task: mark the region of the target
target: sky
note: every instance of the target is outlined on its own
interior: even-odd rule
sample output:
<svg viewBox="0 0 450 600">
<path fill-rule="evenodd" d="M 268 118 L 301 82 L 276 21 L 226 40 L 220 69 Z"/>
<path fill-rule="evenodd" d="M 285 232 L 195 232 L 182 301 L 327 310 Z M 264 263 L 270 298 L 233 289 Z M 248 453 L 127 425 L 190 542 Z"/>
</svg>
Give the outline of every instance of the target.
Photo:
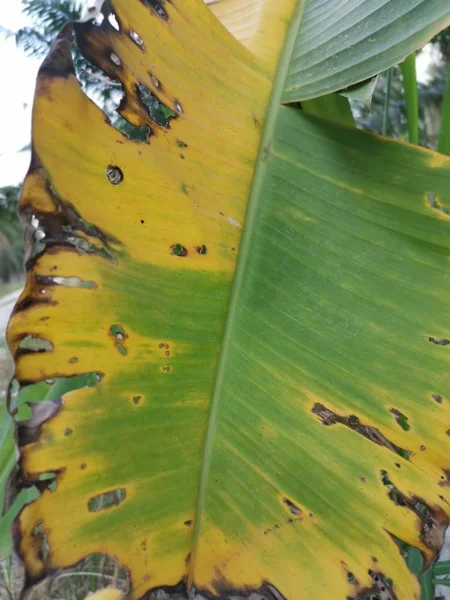
<svg viewBox="0 0 450 600">
<path fill-rule="evenodd" d="M 19 151 L 30 142 L 31 124 L 31 113 L 36 75 L 41 60 L 28 57 L 21 49 L 17 48 L 13 38 L 6 39 L 0 33 L 0 79 L 3 92 L 0 96 L 0 186 L 19 184 L 24 178 L 30 159 L 30 151 Z M 2 6 L 1 21 L 0 25 L 3 29 L 13 31 L 30 24 L 28 18 L 22 12 L 21 0 L 1 0 L 7 6 Z M 419 55 L 417 62 L 418 79 L 425 82 L 427 78 L 427 67 L 436 57 L 432 50 L 429 49 Z"/>
<path fill-rule="evenodd" d="M 0 186 L 19 183 L 23 180 L 30 158 L 30 152 L 17 152 L 29 143 L 31 127 L 31 108 L 33 99 L 35 80 L 40 61 L 26 56 L 23 51 L 16 48 L 14 38 L 5 39 L 0 33 L 0 80 L 2 84 L 2 93 L 0 97 Z M 1 27 L 7 30 L 14 31 L 28 24 L 26 16 L 22 14 L 21 0 L 2 0 L 7 3 L 1 15 Z"/>
</svg>

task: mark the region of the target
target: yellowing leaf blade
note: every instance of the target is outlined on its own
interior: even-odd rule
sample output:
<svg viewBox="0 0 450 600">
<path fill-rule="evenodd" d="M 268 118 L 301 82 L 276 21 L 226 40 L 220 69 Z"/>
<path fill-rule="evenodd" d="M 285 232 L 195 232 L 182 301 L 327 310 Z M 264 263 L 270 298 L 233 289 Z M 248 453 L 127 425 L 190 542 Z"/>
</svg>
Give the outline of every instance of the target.
<svg viewBox="0 0 450 600">
<path fill-rule="evenodd" d="M 27 282 L 7 332 L 20 385 L 56 381 L 49 398 L 30 407 L 31 417 L 17 424 L 21 473 L 28 486 L 47 473 L 57 487 L 43 484 L 41 497 L 23 510 L 16 524 L 16 545 L 24 559 L 30 584 L 96 553 L 109 555 L 130 573 L 130 598 L 144 598 L 157 587 L 198 589 L 208 597 L 237 597 L 275 593 L 289 599 L 364 597 L 384 590 L 399 600 L 417 597 L 418 583 L 405 564 L 396 544 L 407 543 L 420 549 L 429 565 L 440 545 L 448 516 L 448 431 L 448 324 L 446 271 L 449 257 L 448 160 L 440 155 L 375 138 L 303 115 L 298 108 L 281 107 L 281 95 L 305 7 L 301 2 L 291 17 L 289 3 L 276 6 L 276 30 L 268 46 L 273 62 L 282 24 L 292 18 L 274 82 L 269 61 L 260 53 L 261 27 L 269 25 L 270 5 L 258 1 L 255 56 L 234 39 L 199 0 L 162 2 L 117 0 L 113 6 L 119 27 L 75 24 L 77 40 L 86 55 L 126 91 L 118 112 L 131 124 L 151 132 L 147 142 L 129 141 L 82 92 L 72 70 L 68 41 L 71 25 L 64 30 L 39 74 L 34 112 L 33 160 L 21 200 L 22 217 L 28 222 L 29 252 Z M 235 276 L 236 257 L 245 230 Z"/>
</svg>

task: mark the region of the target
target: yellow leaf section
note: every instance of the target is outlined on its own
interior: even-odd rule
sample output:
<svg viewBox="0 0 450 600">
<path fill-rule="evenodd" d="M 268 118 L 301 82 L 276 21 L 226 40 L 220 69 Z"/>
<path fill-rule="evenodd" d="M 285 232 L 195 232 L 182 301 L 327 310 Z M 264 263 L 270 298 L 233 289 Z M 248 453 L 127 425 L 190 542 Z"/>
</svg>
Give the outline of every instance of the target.
<svg viewBox="0 0 450 600">
<path fill-rule="evenodd" d="M 280 46 L 283 42 L 286 30 L 287 16 L 291 14 L 296 3 L 295 0 L 281 0 L 275 3 L 270 0 L 213 0 L 207 3 L 211 10 L 237 40 L 258 57 L 271 77 L 275 72 L 278 59 Z"/>
<path fill-rule="evenodd" d="M 446 525 L 446 517 L 441 508 L 443 495 L 450 497 L 446 489 L 430 492 L 443 472 L 434 467 L 431 473 L 404 462 L 401 470 L 396 468 L 397 457 L 384 448 L 372 447 L 367 452 L 367 441 L 343 428 L 330 431 L 332 442 L 326 453 L 326 467 L 317 475 L 317 479 L 330 476 L 329 497 L 321 497 L 321 503 L 328 500 L 328 511 L 332 511 L 334 497 L 344 493 L 350 498 L 358 497 L 358 506 L 352 505 L 347 514 L 342 516 L 347 522 L 338 526 L 330 521 L 329 512 L 321 513 L 314 504 L 306 507 L 296 502 L 301 511 L 300 517 L 287 513 L 283 520 L 276 508 L 278 492 L 276 479 L 263 472 L 254 489 L 255 515 L 257 510 L 266 517 L 253 525 L 246 517 L 242 506 L 237 503 L 232 493 L 220 490 L 229 514 L 235 515 L 237 527 L 226 534 L 205 511 L 202 521 L 201 541 L 195 561 L 195 587 L 219 595 L 228 589 L 259 589 L 266 581 L 272 583 L 289 599 L 297 599 L 299 590 L 304 598 L 316 598 L 317 589 L 326 581 L 330 587 L 323 597 L 338 598 L 354 597 L 358 590 L 371 587 L 373 583 L 368 566 L 375 572 L 394 575 L 395 589 L 401 598 L 418 599 L 420 595 L 418 581 L 410 573 L 390 534 L 394 530 L 396 536 L 403 541 L 419 548 L 428 559 L 434 558 L 434 550 L 418 540 L 421 522 L 415 513 L 406 507 L 396 506 L 385 488 L 381 494 L 373 492 L 379 475 L 375 466 L 385 464 L 397 487 L 408 495 L 411 489 L 420 490 Z M 353 460 L 358 455 L 358 472 L 347 478 L 346 491 L 333 488 L 333 473 L 342 473 L 347 463 Z M 231 455 L 230 463 L 237 469 L 245 457 L 230 445 L 224 443 L 224 450 Z M 305 419 L 312 431 L 316 430 L 317 439 L 321 440 L 323 425 L 315 422 L 305 410 Z M 293 398 L 285 398 L 280 390 L 276 390 L 284 402 L 294 408 Z M 375 525 L 370 531 L 361 528 L 359 524 L 369 521 Z M 318 485 L 315 478 L 305 481 L 305 487 L 312 488 Z M 251 483 L 242 482 L 245 492 L 252 496 Z M 279 448 L 284 441 L 278 435 L 272 446 Z M 437 545 L 442 544 L 441 532 L 436 532 Z M 308 564 L 308 568 L 299 569 L 302 558 Z M 346 577 L 350 571 L 354 577 L 350 582 Z M 320 448 L 314 448 L 315 457 L 319 456 Z M 360 552 L 365 542 L 367 547 L 366 552 Z M 341 537 L 343 526 L 346 530 L 345 538 Z M 271 460 L 261 452 L 262 460 Z M 287 435 L 295 436 L 295 431 L 288 431 Z M 298 412 L 298 397 L 294 406 Z M 246 542 L 237 542 L 241 536 Z M 343 555 L 349 563 L 343 562 Z"/>
<path fill-rule="evenodd" d="M 247 71 L 247 77 L 254 82 L 253 97 L 244 97 L 239 91 L 243 86 L 243 80 L 233 91 L 235 112 L 231 98 L 225 92 L 226 78 L 215 84 L 223 91 L 213 103 L 212 97 L 196 101 L 195 94 L 180 77 L 178 94 L 184 110 L 168 130 L 151 137 L 148 145 L 129 142 L 106 122 L 100 110 L 86 98 L 75 77 L 53 81 L 44 76 L 38 82 L 34 114 L 35 129 L 34 148 L 51 177 L 53 187 L 66 203 L 73 203 L 84 220 L 95 225 L 125 245 L 127 254 L 133 259 L 167 268 L 178 266 L 171 256 L 170 245 L 181 242 L 189 251 L 202 244 L 210 247 L 212 254 L 208 269 L 225 272 L 233 272 L 236 253 L 230 249 L 238 244 L 245 212 L 242 190 L 248 188 L 260 134 L 253 118 L 262 121 L 269 84 L 259 73 L 243 63 L 240 70 L 236 62 L 232 69 Z M 108 165 L 117 166 L 123 173 L 123 181 L 118 185 L 112 186 L 106 175 Z M 198 270 L 201 258 L 191 251 L 185 267 Z M 86 131 L 96 131 L 92 143 L 86 144 Z M 196 80 L 197 84 L 209 90 L 212 84 Z M 78 172 L 73 176 L 73 164 L 77 164 Z M 202 111 L 204 105 L 214 109 Z"/>
<path fill-rule="evenodd" d="M 18 302 L 18 309 L 24 299 L 33 305 L 31 320 L 29 311 L 17 310 L 9 330 L 10 349 L 16 355 L 24 333 L 50 341 L 58 350 L 37 361 L 34 354 L 23 354 L 16 363 L 16 377 L 22 381 L 33 381 L 73 375 L 76 362 L 76 373 L 96 372 L 117 374 L 128 371 L 130 363 L 143 363 L 147 365 L 160 361 L 159 339 L 152 339 L 141 335 L 126 325 L 123 343 L 127 351 L 126 357 L 115 349 L 115 339 L 109 331 L 111 325 L 117 322 L 116 304 L 119 297 L 105 285 L 107 279 L 116 276 L 117 266 L 104 266 L 104 259 L 98 256 L 80 255 L 74 250 L 56 247 L 49 250 L 37 260 L 33 270 L 33 277 L 28 277 L 24 290 Z M 95 284 L 94 288 L 73 287 L 55 284 L 39 285 L 39 277 L 73 278 L 81 275 L 81 281 Z M 167 339 L 165 343 L 170 344 L 172 353 L 183 350 L 174 341 Z M 132 338 L 133 344 L 127 344 L 127 338 Z"/>
<path fill-rule="evenodd" d="M 412 577 L 400 552 L 388 557 L 377 558 L 376 565 L 368 554 L 355 556 L 356 569 L 352 567 L 352 572 L 355 578 L 352 582 L 345 583 L 349 569 L 342 559 L 334 544 L 329 542 L 324 534 L 325 524 L 306 519 L 292 527 L 281 543 L 273 536 L 255 530 L 246 532 L 252 535 L 252 543 L 258 546 L 259 552 L 248 544 L 244 545 L 229 541 L 221 531 L 214 531 L 213 527 L 203 536 L 202 541 L 211 548 L 209 553 L 201 552 L 198 557 L 196 576 L 196 583 L 200 589 L 205 589 L 219 597 L 227 590 L 242 590 L 243 595 L 248 590 L 261 589 L 265 582 L 283 581 L 283 593 L 285 597 L 294 600 L 301 598 L 316 598 L 317 589 L 325 585 L 327 589 L 324 596 L 328 598 L 353 598 L 358 589 L 370 588 L 372 582 L 363 563 L 372 564 L 375 571 L 396 573 L 396 585 L 401 586 L 404 599 L 418 600 L 420 592 L 417 580 Z M 298 540 L 300 535 L 304 538 L 303 551 L 311 557 L 310 570 L 300 570 L 298 561 L 295 557 L 299 547 Z M 387 532 L 380 543 L 388 545 L 394 543 Z M 313 554 L 308 548 L 320 548 L 320 553 Z M 202 574 L 204 574 L 204 588 L 202 584 Z M 326 567 L 322 564 L 326 556 Z M 264 563 L 260 560 L 264 555 Z M 211 573 L 213 577 L 211 587 Z"/>
<path fill-rule="evenodd" d="M 233 39 L 200 0 L 174 0 L 164 4 L 165 19 L 148 2 L 120 0 L 111 3 L 121 31 L 106 24 L 101 28 L 89 24 L 76 27 L 78 42 L 110 77 L 121 82 L 126 94 L 119 111 L 131 124 L 152 128 L 148 144 L 131 141 L 113 127 L 99 108 L 82 92 L 72 68 L 68 43 L 62 34 L 39 73 L 33 115 L 33 158 L 21 198 L 22 217 L 28 224 L 28 279 L 8 328 L 8 341 L 15 357 L 17 380 L 28 383 L 92 373 L 97 376 L 97 385 L 66 393 L 56 414 L 40 427 L 36 437 L 20 445 L 23 476 L 32 482 L 43 472 L 56 472 L 57 490 L 47 490 L 20 514 L 18 546 L 25 562 L 30 583 L 44 576 L 50 570 L 74 564 L 95 551 L 114 556 L 130 573 L 132 584 L 131 598 L 139 598 L 153 587 L 176 584 L 187 576 L 202 452 L 203 438 L 239 243 L 271 82 L 259 60 Z M 138 95 L 142 85 L 173 113 L 166 126 L 156 123 Z M 99 512 L 88 510 L 91 500 L 116 489 L 125 489 L 126 499 L 119 505 Z M 38 352 L 24 351 L 20 342 L 29 335 L 50 342 L 53 350 Z M 50 553 L 45 557 L 39 548 L 42 535 L 47 536 Z M 175 255 L 177 245 L 183 248 L 183 256 Z M 119 339 L 113 327 L 123 328 Z M 111 169 L 120 180 L 110 180 Z"/>
</svg>

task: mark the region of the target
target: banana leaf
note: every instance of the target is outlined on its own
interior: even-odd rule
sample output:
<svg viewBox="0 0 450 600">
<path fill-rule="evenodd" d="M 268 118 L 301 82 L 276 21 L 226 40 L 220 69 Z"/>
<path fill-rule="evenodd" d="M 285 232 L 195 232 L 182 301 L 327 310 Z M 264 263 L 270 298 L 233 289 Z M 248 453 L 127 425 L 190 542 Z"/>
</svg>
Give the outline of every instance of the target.
<svg viewBox="0 0 450 600">
<path fill-rule="evenodd" d="M 419 583 L 399 551 L 398 541 L 419 549 L 426 569 L 439 551 L 449 516 L 450 311 L 448 307 L 450 240 L 450 157 L 371 135 L 303 111 L 300 102 L 359 83 L 400 60 L 450 22 L 447 0 L 413 2 L 353 0 L 349 3 L 223 0 L 207 6 L 199 0 L 111 0 L 95 17 L 65 26 L 39 71 L 33 114 L 33 153 L 19 205 L 27 231 L 27 282 L 9 323 L 8 340 L 21 393 L 45 382 L 58 390 L 40 401 L 27 400 L 31 415 L 15 421 L 19 472 L 15 487 L 38 485 L 40 496 L 19 510 L 13 526 L 14 546 L 25 563 L 27 590 L 97 552 L 112 557 L 130 574 L 129 599 L 147 599 L 153 590 L 182 590 L 209 598 L 283 598 L 295 600 L 377 597 L 404 600 L 420 597 Z M 119 116 L 146 135 L 129 140 L 79 86 L 69 50 L 74 37 L 84 56 L 124 89 Z M 8 477 L 3 477 L 5 499 L 11 496 Z M 6 517 L 16 506 L 5 502 Z"/>
</svg>

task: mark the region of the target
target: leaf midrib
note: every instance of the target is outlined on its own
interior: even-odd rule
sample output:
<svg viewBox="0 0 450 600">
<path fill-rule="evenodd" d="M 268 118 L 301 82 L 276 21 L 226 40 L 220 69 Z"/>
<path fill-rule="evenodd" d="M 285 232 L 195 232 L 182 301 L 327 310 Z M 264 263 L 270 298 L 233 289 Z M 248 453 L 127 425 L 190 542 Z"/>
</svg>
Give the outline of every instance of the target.
<svg viewBox="0 0 450 600">
<path fill-rule="evenodd" d="M 282 98 L 288 69 L 294 48 L 295 41 L 307 0 L 297 0 L 287 30 L 283 46 L 280 55 L 269 100 L 261 138 L 255 165 L 236 268 L 224 330 L 211 403 L 205 440 L 194 524 L 194 528 L 191 557 L 188 572 L 188 589 L 192 586 L 195 569 L 196 556 L 200 535 L 202 516 L 205 504 L 206 493 L 217 425 L 218 415 L 222 394 L 230 349 L 235 316 L 239 306 L 239 299 L 244 277 L 246 261 L 251 249 L 253 233 L 266 164 L 276 124 L 279 111 L 282 105 Z"/>
</svg>

